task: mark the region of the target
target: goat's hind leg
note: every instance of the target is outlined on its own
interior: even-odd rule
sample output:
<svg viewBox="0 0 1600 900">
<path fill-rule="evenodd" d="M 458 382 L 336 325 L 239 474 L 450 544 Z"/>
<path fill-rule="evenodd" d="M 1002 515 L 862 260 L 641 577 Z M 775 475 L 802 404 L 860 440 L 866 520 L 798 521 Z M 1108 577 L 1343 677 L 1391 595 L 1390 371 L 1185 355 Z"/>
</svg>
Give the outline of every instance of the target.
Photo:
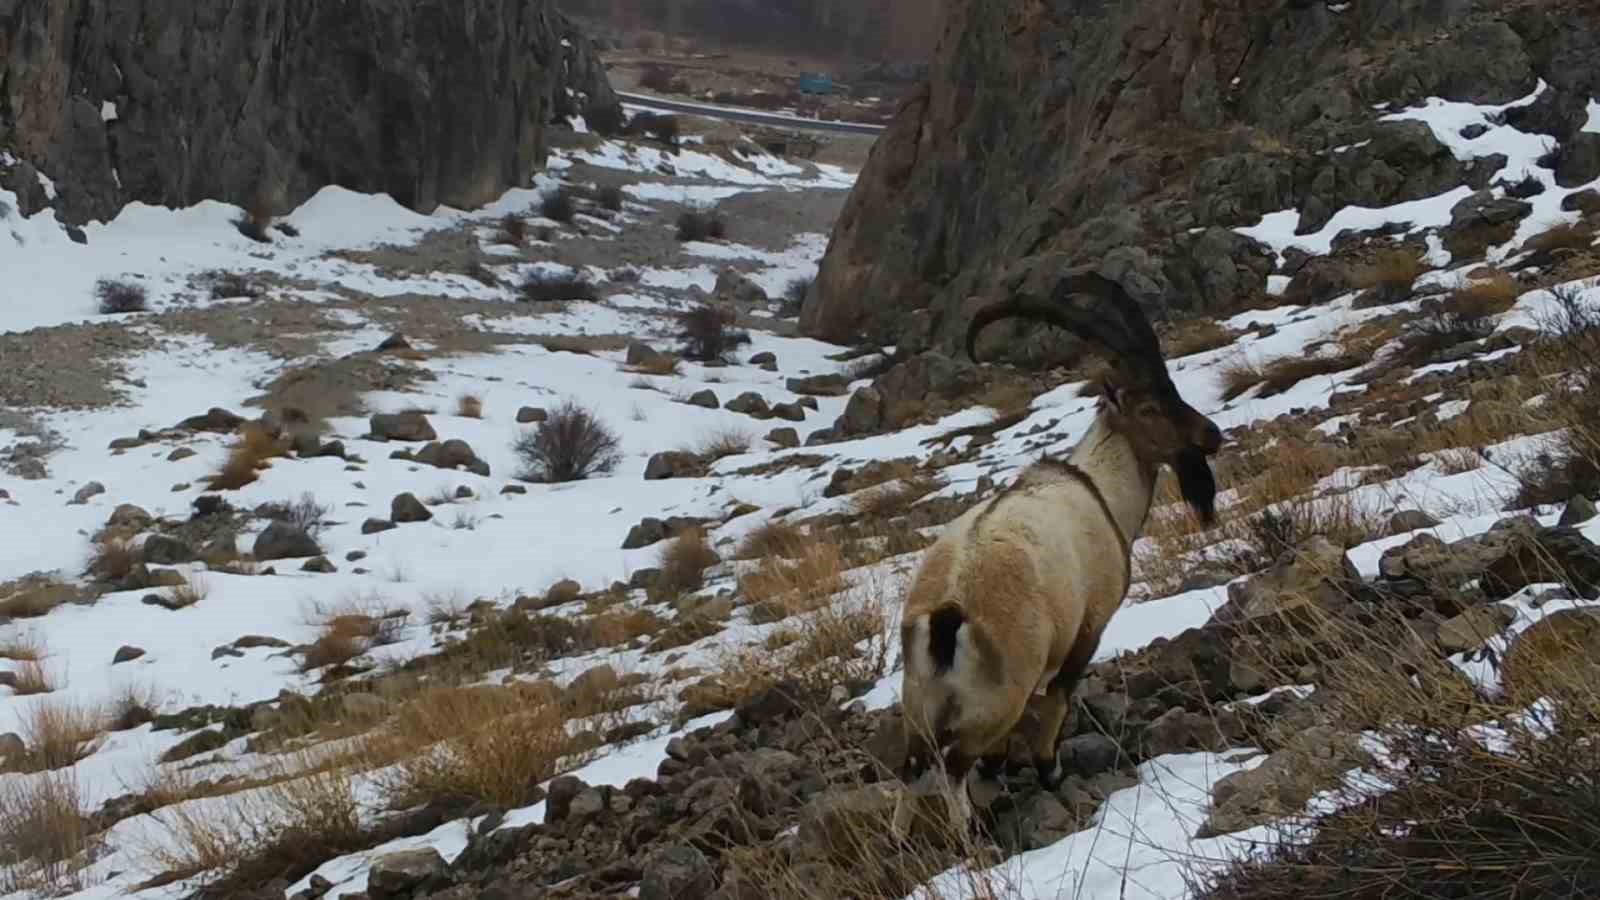
<svg viewBox="0 0 1600 900">
<path fill-rule="evenodd" d="M 1048 684 L 1046 696 L 1040 711 L 1040 726 L 1036 739 L 1033 756 L 1041 784 L 1048 790 L 1053 791 L 1061 784 L 1064 774 L 1060 761 L 1058 745 L 1062 727 L 1072 709 L 1073 695 L 1098 646 L 1098 635 L 1092 635 L 1086 628 L 1080 631 L 1078 639 L 1061 668 Z"/>
</svg>

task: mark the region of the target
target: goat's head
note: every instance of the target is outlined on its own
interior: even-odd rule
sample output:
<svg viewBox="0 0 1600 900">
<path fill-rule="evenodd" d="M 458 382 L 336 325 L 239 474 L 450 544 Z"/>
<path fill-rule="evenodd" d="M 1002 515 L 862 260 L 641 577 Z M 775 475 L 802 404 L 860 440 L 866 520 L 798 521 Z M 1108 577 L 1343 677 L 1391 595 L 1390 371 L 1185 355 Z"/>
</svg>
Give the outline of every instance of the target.
<svg viewBox="0 0 1600 900">
<path fill-rule="evenodd" d="M 1068 330 L 1102 353 L 1112 366 L 1103 395 L 1114 427 L 1128 438 L 1139 454 L 1174 467 L 1184 498 L 1208 525 L 1214 517 L 1215 480 L 1207 459 L 1221 448 L 1222 436 L 1219 427 L 1184 401 L 1170 377 L 1154 330 L 1134 299 L 1115 282 L 1089 271 L 1068 274 L 1058 283 L 1049 302 L 1022 295 L 987 307 L 975 314 L 966 336 L 967 353 L 976 361 L 976 338 L 985 327 L 1004 318 L 1023 318 L 1047 322 Z"/>
</svg>

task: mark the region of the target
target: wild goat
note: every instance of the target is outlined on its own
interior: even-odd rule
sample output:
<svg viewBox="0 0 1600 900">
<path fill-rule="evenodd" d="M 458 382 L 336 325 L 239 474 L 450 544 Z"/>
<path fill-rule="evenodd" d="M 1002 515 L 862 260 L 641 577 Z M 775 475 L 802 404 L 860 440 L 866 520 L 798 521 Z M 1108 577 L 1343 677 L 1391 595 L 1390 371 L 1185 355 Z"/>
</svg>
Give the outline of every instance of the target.
<svg viewBox="0 0 1600 900">
<path fill-rule="evenodd" d="M 1055 746 L 1074 690 L 1097 648 L 1104 628 L 1125 597 L 1131 581 L 1130 548 L 1145 526 L 1160 465 L 1173 466 L 1184 498 L 1208 526 L 1213 521 L 1216 484 L 1207 459 L 1223 444 L 1219 427 L 1183 401 L 1169 375 L 1155 333 L 1134 300 L 1119 285 L 1096 274 L 1080 272 L 1063 278 L 1049 302 L 1020 296 L 977 312 L 966 334 L 967 353 L 974 358 L 979 332 L 1006 317 L 1040 320 L 1064 328 L 1107 356 L 1112 366 L 1094 422 L 1066 460 L 1045 457 L 1023 471 L 1015 483 L 953 521 L 928 551 L 904 601 L 901 630 L 904 658 L 902 701 L 907 734 L 903 792 L 893 824 L 901 835 L 910 823 L 912 798 L 954 791 L 954 814 L 963 824 L 971 814 L 969 774 L 975 761 L 989 791 L 1005 761 L 1010 734 L 1035 690 L 1046 689 L 1033 756 L 1042 781 L 1053 789 L 1062 776 Z M 943 780 L 934 759 L 942 753 Z"/>
</svg>

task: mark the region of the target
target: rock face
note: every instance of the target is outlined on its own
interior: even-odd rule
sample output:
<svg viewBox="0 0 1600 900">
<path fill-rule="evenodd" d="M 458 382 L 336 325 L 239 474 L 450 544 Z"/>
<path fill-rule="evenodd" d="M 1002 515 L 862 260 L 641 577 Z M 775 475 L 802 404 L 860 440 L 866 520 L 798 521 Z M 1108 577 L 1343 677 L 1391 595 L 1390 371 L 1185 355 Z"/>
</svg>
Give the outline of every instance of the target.
<svg viewBox="0 0 1600 900">
<path fill-rule="evenodd" d="M 1397 109 L 1436 96 L 1459 101 L 1504 102 L 1530 95 L 1541 77 L 1551 86 L 1545 98 L 1515 113 L 1515 127 L 1550 136 L 1572 150 L 1575 179 L 1590 162 L 1585 106 L 1600 84 L 1600 58 L 1591 51 L 1598 10 L 1587 4 L 1573 28 L 1561 28 L 1535 4 L 1498 5 L 1382 0 L 1354 5 L 1236 0 L 1181 5 L 1155 0 L 1117 3 L 958 0 L 947 5 L 946 29 L 926 79 L 880 138 L 840 217 L 800 320 L 804 333 L 835 339 L 861 337 L 895 344 L 901 352 L 956 351 L 970 312 L 1014 289 L 1049 286 L 1066 265 L 1096 265 L 1152 310 L 1221 310 L 1262 291 L 1277 262 L 1259 244 L 1230 230 L 1286 208 L 1302 211 L 1301 232 L 1316 231 L 1346 204 L 1380 207 L 1465 185 L 1482 190 L 1498 161 L 1460 162 L 1419 122 L 1379 122 L 1375 104 Z M 1043 326 L 1018 326 L 1017 335 L 1045 335 Z M 985 341 L 1002 344 L 1008 328 L 996 327 Z M 1025 352 L 1027 339 L 1007 345 Z"/>
<path fill-rule="evenodd" d="M 51 204 L 68 223 L 110 219 L 128 201 L 182 206 L 213 198 L 249 207 L 259 198 L 279 215 L 328 184 L 391 195 L 407 207 L 426 212 L 441 203 L 471 208 L 528 179 L 547 153 L 546 123 L 583 108 L 618 104 L 589 42 L 546 0 L 369 0 L 332 4 L 303 0 L 183 4 L 146 0 L 107 4 L 76 0 L 23 0 L 5 5 L 0 30 L 0 143 L 22 161 L 0 169 L 0 184 L 18 192 L 24 215 Z M 53 178 L 60 196 L 52 204 L 38 182 L 37 172 Z"/>
</svg>

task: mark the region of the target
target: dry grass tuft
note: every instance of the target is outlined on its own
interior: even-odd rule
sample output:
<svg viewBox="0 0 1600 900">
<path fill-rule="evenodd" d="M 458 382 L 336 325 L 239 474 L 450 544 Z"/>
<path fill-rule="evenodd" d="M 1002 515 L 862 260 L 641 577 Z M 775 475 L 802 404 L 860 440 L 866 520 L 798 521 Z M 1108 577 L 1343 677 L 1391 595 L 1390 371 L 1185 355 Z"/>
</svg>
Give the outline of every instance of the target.
<svg viewBox="0 0 1600 900">
<path fill-rule="evenodd" d="M 186 576 L 182 583 L 170 588 L 166 596 L 164 606 L 169 609 L 174 610 L 183 609 L 198 604 L 209 596 L 210 590 L 209 583 L 204 579 L 196 575 Z"/>
<path fill-rule="evenodd" d="M 753 559 L 768 557 L 797 558 L 811 539 L 798 526 L 775 519 L 769 519 L 751 531 L 744 539 L 735 555 L 740 559 Z"/>
<path fill-rule="evenodd" d="M 208 480 L 209 490 L 235 490 L 254 482 L 259 471 L 267 466 L 270 460 L 284 456 L 289 449 L 286 443 L 258 424 L 251 422 L 242 426 L 221 469 Z"/>
<path fill-rule="evenodd" d="M 1413 283 L 1428 270 L 1425 264 L 1412 249 L 1394 248 L 1377 253 L 1372 263 L 1358 271 L 1354 280 L 1357 286 L 1375 292 L 1379 304 L 1400 302 L 1410 297 Z"/>
<path fill-rule="evenodd" d="M 243 895 L 248 887 L 276 878 L 297 879 L 331 857 L 367 849 L 377 841 L 362 824 L 361 809 L 348 773 L 328 769 L 321 761 L 298 759 L 280 764 L 260 789 L 231 795 L 225 803 L 181 803 L 159 809 L 152 818 L 167 834 L 163 840 L 148 840 L 140 855 L 163 874 L 138 886 L 146 889 L 183 879 L 204 876 L 218 896 Z"/>
<path fill-rule="evenodd" d="M 1547 255 L 1559 250 L 1580 250 L 1587 249 L 1593 245 L 1595 238 L 1594 228 L 1583 221 L 1558 225 L 1527 239 L 1521 247 L 1521 251 Z"/>
<path fill-rule="evenodd" d="M 14 677 L 12 688 L 15 695 L 22 696 L 44 694 L 54 691 L 57 686 L 54 679 L 39 659 L 23 661 L 12 673 Z"/>
<path fill-rule="evenodd" d="M 660 376 L 668 376 L 680 374 L 682 366 L 679 358 L 670 354 L 662 353 L 628 367 L 630 371 L 643 375 Z"/>
<path fill-rule="evenodd" d="M 379 787 L 391 808 L 405 808 L 426 803 L 453 802 L 465 804 L 482 801 L 508 808 L 523 807 L 537 800 L 536 786 L 558 773 L 560 763 L 577 755 L 579 746 L 567 728 L 567 716 L 558 700 L 524 685 L 428 689 L 401 706 L 383 732 L 374 737 L 368 750 L 380 760 L 396 760 L 379 778 Z"/>
<path fill-rule="evenodd" d="M 93 753 L 99 744 L 104 724 L 101 712 L 69 701 L 46 700 L 28 705 L 21 715 L 19 734 L 27 749 L 23 762 L 24 769 L 30 771 L 54 770 L 71 766 Z"/>
<path fill-rule="evenodd" d="M 1023 384 L 1011 380 L 990 385 L 977 399 L 977 404 L 989 407 L 1001 415 L 1013 414 L 1029 410 L 1034 398 L 1033 393 Z"/>
<path fill-rule="evenodd" d="M 832 597 L 847 588 L 844 574 L 847 569 L 847 561 L 841 547 L 829 540 L 813 539 L 804 544 L 792 558 L 773 556 L 762 558 L 755 570 L 745 573 L 739 580 L 739 592 L 754 609 L 753 615 L 766 621 L 775 621 L 799 613 L 808 612 L 827 604 Z"/>
<path fill-rule="evenodd" d="M 396 643 L 404 626 L 406 615 L 393 615 L 383 607 L 381 598 L 375 595 L 349 597 L 331 605 L 313 604 L 307 618 L 309 623 L 320 629 L 319 637 L 303 651 L 301 670 L 307 672 L 322 668 L 342 666 L 374 647 Z"/>
<path fill-rule="evenodd" d="M 628 606 L 604 611 L 587 622 L 588 643 L 596 648 L 613 647 L 631 643 L 641 637 L 652 637 L 667 627 L 667 622 L 651 610 Z"/>
<path fill-rule="evenodd" d="M 699 528 L 692 528 L 682 532 L 665 544 L 659 552 L 658 564 L 662 572 L 656 586 L 669 595 L 676 595 L 697 590 L 704 585 L 704 570 L 720 561 L 718 555 L 711 547 L 704 531 Z"/>
<path fill-rule="evenodd" d="M 26 579 L 9 585 L 0 585 L 0 618 L 22 619 L 42 617 L 61 605 L 77 598 L 78 592 L 71 586 L 54 579 L 38 580 Z M 125 542 L 114 542 L 99 545 L 90 565 L 90 571 L 97 571 L 96 566 L 101 566 L 116 578 L 125 577 L 137 561 L 136 553 Z"/>
<path fill-rule="evenodd" d="M 0 779 L 0 892 L 56 896 L 83 888 L 78 871 L 91 844 L 91 827 L 85 816 L 81 793 L 75 772 L 69 769 L 28 778 Z"/>
<path fill-rule="evenodd" d="M 717 429 L 703 436 L 692 450 L 688 451 L 708 461 L 715 461 L 726 457 L 748 453 L 755 439 L 753 434 L 742 429 L 731 427 Z"/>
<path fill-rule="evenodd" d="M 1198 317 L 1171 324 L 1162 330 L 1161 341 L 1165 355 L 1171 359 L 1212 351 L 1233 344 L 1243 333 L 1231 331 L 1211 318 Z"/>
<path fill-rule="evenodd" d="M 1218 374 L 1222 390 L 1222 399 L 1230 401 L 1236 399 L 1263 382 L 1265 377 L 1262 368 L 1241 354 L 1231 359 L 1220 368 Z"/>
<path fill-rule="evenodd" d="M 457 416 L 475 419 L 482 419 L 484 411 L 484 404 L 480 396 L 469 393 L 464 393 L 457 398 Z"/>
<path fill-rule="evenodd" d="M 1342 353 L 1331 356 L 1285 356 L 1257 364 L 1241 357 L 1225 365 L 1220 371 L 1224 399 L 1231 400 L 1241 396 L 1255 386 L 1260 385 L 1259 399 L 1284 393 L 1306 379 L 1337 373 L 1359 366 L 1368 361 L 1365 357 Z"/>
<path fill-rule="evenodd" d="M 1522 292 L 1522 288 L 1513 277 L 1506 273 L 1495 271 L 1485 278 L 1472 281 L 1452 293 L 1446 303 L 1451 312 L 1464 317 L 1478 319 L 1502 314 L 1512 307 Z"/>
<path fill-rule="evenodd" d="M 20 634 L 0 640 L 0 659 L 22 662 L 37 662 L 45 656 L 45 647 L 42 641 L 29 634 Z"/>
<path fill-rule="evenodd" d="M 1302 651 L 1315 647 L 1320 663 L 1319 705 L 1340 732 L 1366 732 L 1394 763 L 1377 770 L 1387 785 L 1376 795 L 1362 780 L 1336 787 L 1322 814 L 1284 818 L 1263 849 L 1198 877 L 1195 894 L 1205 900 L 1264 900 L 1292 896 L 1309 899 L 1391 896 L 1398 884 L 1414 897 L 1569 897 L 1600 878 L 1600 796 L 1592 789 L 1600 758 L 1592 724 L 1600 718 L 1600 685 L 1584 648 L 1569 647 L 1563 665 L 1530 673 L 1535 682 L 1523 696 L 1545 698 L 1531 708 L 1522 700 L 1490 698 L 1478 692 L 1413 631 L 1396 611 L 1374 610 L 1376 621 L 1361 626 L 1346 618 L 1319 616 L 1295 629 L 1290 645 Z M 1265 658 L 1246 662 L 1272 678 L 1291 672 L 1297 660 Z"/>
<path fill-rule="evenodd" d="M 876 520 L 888 520 L 904 514 L 920 499 L 937 490 L 943 485 L 942 479 L 935 473 L 906 462 L 895 462 L 879 471 L 883 477 L 878 483 L 856 491 L 851 498 L 853 507 L 860 516 Z"/>
</svg>

